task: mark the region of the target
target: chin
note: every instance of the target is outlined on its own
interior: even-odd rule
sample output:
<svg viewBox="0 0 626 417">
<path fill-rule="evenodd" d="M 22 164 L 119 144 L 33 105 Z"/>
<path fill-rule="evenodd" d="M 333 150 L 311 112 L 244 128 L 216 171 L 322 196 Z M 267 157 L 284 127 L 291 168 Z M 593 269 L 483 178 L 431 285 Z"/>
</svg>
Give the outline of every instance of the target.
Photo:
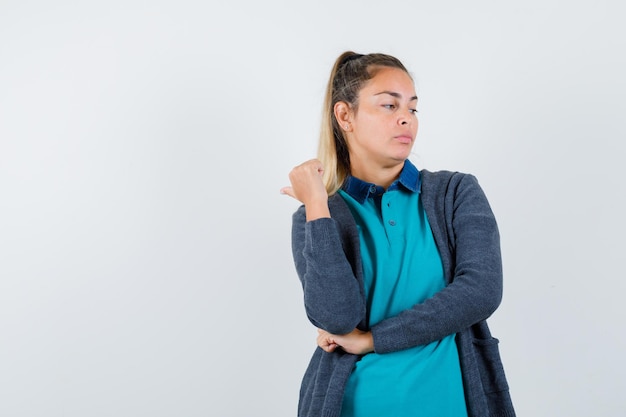
<svg viewBox="0 0 626 417">
<path fill-rule="evenodd" d="M 396 155 L 392 156 L 392 159 L 398 161 L 405 161 L 409 157 L 411 153 L 410 150 L 406 152 L 397 153 Z"/>
</svg>

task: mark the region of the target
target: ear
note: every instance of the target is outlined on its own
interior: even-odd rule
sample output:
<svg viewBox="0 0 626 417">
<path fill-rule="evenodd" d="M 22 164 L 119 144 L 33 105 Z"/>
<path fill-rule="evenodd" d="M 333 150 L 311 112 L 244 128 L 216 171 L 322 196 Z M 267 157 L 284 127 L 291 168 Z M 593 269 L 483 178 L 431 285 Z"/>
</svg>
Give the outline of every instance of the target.
<svg viewBox="0 0 626 417">
<path fill-rule="evenodd" d="M 338 101 L 334 106 L 334 114 L 338 122 L 341 129 L 347 132 L 352 130 L 353 112 L 351 106 L 347 103 L 343 101 Z"/>
</svg>

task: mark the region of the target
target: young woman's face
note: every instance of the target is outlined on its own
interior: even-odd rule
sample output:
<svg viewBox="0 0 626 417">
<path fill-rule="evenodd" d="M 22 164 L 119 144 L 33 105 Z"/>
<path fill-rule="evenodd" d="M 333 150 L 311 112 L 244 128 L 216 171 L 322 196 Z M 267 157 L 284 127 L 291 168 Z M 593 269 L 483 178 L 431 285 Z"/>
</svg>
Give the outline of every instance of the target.
<svg viewBox="0 0 626 417">
<path fill-rule="evenodd" d="M 395 68 L 384 67 L 377 72 L 375 76 L 366 83 L 359 93 L 357 111 L 351 114 L 351 130 L 347 136 L 348 145 L 351 161 L 369 164 L 376 164 L 383 167 L 396 165 L 408 158 L 414 143 L 418 128 L 417 111 L 417 98 L 413 81 L 405 71 Z"/>
</svg>

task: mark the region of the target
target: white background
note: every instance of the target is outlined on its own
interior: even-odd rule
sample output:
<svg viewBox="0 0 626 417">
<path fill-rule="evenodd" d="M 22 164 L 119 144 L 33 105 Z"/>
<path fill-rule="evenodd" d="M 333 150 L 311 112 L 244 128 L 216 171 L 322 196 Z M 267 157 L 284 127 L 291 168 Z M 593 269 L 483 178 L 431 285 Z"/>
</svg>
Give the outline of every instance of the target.
<svg viewBox="0 0 626 417">
<path fill-rule="evenodd" d="M 617 1 L 434 2 L 430 1 L 205 2 L 201 1 L 26 1 L 0 2 L 0 415 L 8 417 L 159 416 L 295 416 L 299 383 L 315 343 L 315 332 L 306 319 L 290 250 L 291 215 L 298 202 L 278 193 L 293 166 L 314 156 L 324 87 L 333 61 L 344 50 L 391 53 L 401 59 L 414 75 L 420 100 L 420 131 L 412 159 L 420 168 L 456 170 L 475 173 L 486 192 L 500 225 L 505 275 L 504 302 L 489 322 L 500 346 L 513 397 L 519 416 L 604 416 L 625 414 L 623 294 L 626 286 L 619 258 L 624 249 L 626 203 L 623 177 L 626 100 L 626 33 Z"/>
</svg>

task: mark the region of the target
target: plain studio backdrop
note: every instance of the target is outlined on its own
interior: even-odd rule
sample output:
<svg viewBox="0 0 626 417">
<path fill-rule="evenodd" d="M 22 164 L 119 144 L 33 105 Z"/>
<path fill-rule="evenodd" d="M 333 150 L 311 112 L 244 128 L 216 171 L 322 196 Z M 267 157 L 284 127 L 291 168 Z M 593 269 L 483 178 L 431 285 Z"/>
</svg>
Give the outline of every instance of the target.
<svg viewBox="0 0 626 417">
<path fill-rule="evenodd" d="M 333 60 L 344 50 L 390 53 L 401 59 L 414 76 L 420 101 L 420 130 L 411 159 L 421 168 L 473 172 L 485 190 L 500 225 L 505 275 L 504 302 L 489 321 L 501 351 L 519 416 L 604 416 L 625 414 L 623 295 L 626 285 L 620 256 L 625 249 L 624 142 L 626 138 L 626 35 L 618 1 L 443 2 L 397 1 L 237 2 L 165 1 L 23 1 L 0 4 L 0 415 L 4 417 L 295 416 L 300 380 L 315 345 L 315 329 L 307 322 L 290 249 L 291 216 L 299 203 L 279 193 L 292 167 L 315 156 L 323 92 Z"/>
</svg>

